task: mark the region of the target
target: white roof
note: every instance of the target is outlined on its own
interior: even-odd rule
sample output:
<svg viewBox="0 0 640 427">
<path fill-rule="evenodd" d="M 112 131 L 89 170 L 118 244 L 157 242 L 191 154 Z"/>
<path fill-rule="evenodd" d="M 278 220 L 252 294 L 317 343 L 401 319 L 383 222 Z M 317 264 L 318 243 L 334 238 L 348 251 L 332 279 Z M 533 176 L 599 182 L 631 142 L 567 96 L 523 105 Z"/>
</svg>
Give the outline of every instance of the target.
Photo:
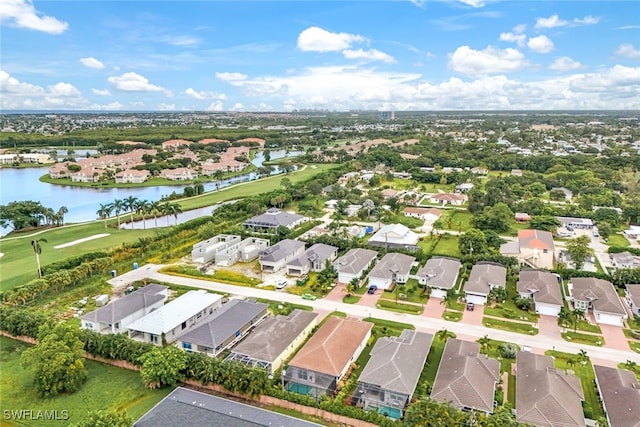
<svg viewBox="0 0 640 427">
<path fill-rule="evenodd" d="M 221 295 L 208 293 L 204 290 L 191 290 L 167 304 L 141 318 L 129 325 L 128 329 L 147 333 L 157 335 L 168 332 L 206 308 L 223 298 Z"/>
</svg>

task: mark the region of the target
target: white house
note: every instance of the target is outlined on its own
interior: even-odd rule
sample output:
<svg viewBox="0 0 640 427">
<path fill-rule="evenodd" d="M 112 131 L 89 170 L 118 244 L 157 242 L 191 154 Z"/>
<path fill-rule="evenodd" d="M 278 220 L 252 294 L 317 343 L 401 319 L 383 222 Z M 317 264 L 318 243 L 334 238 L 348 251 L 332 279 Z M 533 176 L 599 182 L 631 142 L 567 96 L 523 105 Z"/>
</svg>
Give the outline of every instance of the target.
<svg viewBox="0 0 640 427">
<path fill-rule="evenodd" d="M 401 224 L 390 224 L 382 227 L 370 238 L 367 244 L 371 246 L 390 248 L 399 248 L 414 249 L 419 239 L 418 235 L 407 227 Z"/>
<path fill-rule="evenodd" d="M 350 250 L 342 256 L 336 259 L 333 264 L 338 274 L 337 282 L 345 284 L 349 283 L 356 278 L 361 278 L 364 273 L 376 259 L 378 254 L 377 252 L 369 249 L 356 248 Z"/>
<path fill-rule="evenodd" d="M 627 317 L 627 313 L 612 283 L 606 280 L 587 277 L 582 278 L 572 278 L 568 285 L 574 308 L 593 312 L 596 322 L 599 323 L 620 326 L 624 326 L 624 321 Z"/>
<path fill-rule="evenodd" d="M 430 196 L 430 203 L 445 205 L 460 205 L 464 204 L 467 199 L 467 197 L 463 195 L 454 193 L 437 193 Z"/>
<path fill-rule="evenodd" d="M 640 316 L 640 284 L 631 284 L 626 286 L 625 295 L 625 299 L 630 309 L 634 316 Z"/>
<path fill-rule="evenodd" d="M 492 288 L 500 287 L 504 288 L 506 284 L 506 268 L 500 264 L 491 262 L 479 262 L 473 266 L 468 279 L 464 286 L 465 297 L 467 302 L 471 302 L 475 304 L 482 305 L 486 304 L 488 296 Z"/>
<path fill-rule="evenodd" d="M 262 271 L 271 272 L 275 272 L 280 270 L 285 267 L 287 263 L 302 254 L 305 248 L 305 244 L 300 241 L 289 239 L 285 239 L 270 247 L 263 250 L 259 257 L 259 261 Z"/>
<path fill-rule="evenodd" d="M 410 272 L 416 257 L 398 253 L 388 253 L 379 261 L 369 273 L 369 286 L 375 285 L 379 289 L 388 289 L 394 283 L 405 283 L 408 281 Z"/>
<path fill-rule="evenodd" d="M 553 269 L 555 258 L 555 247 L 552 234 L 547 231 L 529 229 L 519 230 L 517 238 L 500 246 L 500 255 L 516 257 L 520 263 L 533 268 L 538 268 Z"/>
<path fill-rule="evenodd" d="M 288 275 L 299 276 L 307 274 L 311 271 L 318 272 L 324 269 L 327 261 L 332 262 L 337 256 L 338 247 L 336 247 L 320 243 L 316 243 L 299 256 L 289 261 L 286 266 Z"/>
<path fill-rule="evenodd" d="M 439 219 L 442 214 L 442 210 L 434 208 L 408 207 L 403 210 L 405 216 L 417 218 L 426 221 L 434 222 Z"/>
<path fill-rule="evenodd" d="M 517 285 L 517 289 L 520 297 L 533 299 L 535 311 L 540 314 L 558 316 L 563 305 L 563 298 L 560 289 L 559 277 L 549 272 L 540 270 L 522 270 L 519 274 Z"/>
</svg>

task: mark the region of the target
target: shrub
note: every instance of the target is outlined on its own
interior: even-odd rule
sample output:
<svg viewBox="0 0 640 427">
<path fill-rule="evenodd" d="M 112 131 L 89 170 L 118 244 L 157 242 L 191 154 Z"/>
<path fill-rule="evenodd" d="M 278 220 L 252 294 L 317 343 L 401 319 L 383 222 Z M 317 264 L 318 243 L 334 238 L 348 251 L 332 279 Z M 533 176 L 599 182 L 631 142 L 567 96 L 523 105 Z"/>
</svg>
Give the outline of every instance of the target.
<svg viewBox="0 0 640 427">
<path fill-rule="evenodd" d="M 498 351 L 500 355 L 504 358 L 511 359 L 515 359 L 516 355 L 517 355 L 518 349 L 514 344 L 508 343 L 501 343 L 498 347 Z"/>
</svg>

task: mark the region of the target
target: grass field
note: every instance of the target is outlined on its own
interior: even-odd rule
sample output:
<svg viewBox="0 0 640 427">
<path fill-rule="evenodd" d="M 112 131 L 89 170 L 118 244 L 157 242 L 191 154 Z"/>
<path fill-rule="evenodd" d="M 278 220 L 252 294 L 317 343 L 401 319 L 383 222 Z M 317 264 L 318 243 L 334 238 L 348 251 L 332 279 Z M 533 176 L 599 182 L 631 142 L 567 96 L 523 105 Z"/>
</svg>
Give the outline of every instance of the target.
<svg viewBox="0 0 640 427">
<path fill-rule="evenodd" d="M 460 258 L 461 254 L 458 248 L 458 236 L 445 233 L 438 240 L 437 236 L 432 238 L 428 236 L 421 240 L 418 244 L 426 253 L 434 255 L 448 256 Z M 434 241 L 437 241 L 435 248 L 431 250 Z"/>
<path fill-rule="evenodd" d="M 58 426 L 74 424 L 81 421 L 88 412 L 94 410 L 125 410 L 135 421 L 139 418 L 169 393 L 170 389 L 152 390 L 144 389 L 139 373 L 87 360 L 88 380 L 78 392 L 45 399 L 39 397 L 32 384 L 32 372 L 20 368 L 20 355 L 29 345 L 0 336 L 0 360 L 2 364 L 2 374 L 0 378 L 0 394 L 2 398 L 2 407 L 6 410 L 49 410 L 68 411 L 69 419 L 65 421 L 52 421 L 48 423 L 42 420 L 22 421 L 15 426 L 31 425 L 44 426 L 51 425 Z M 1 425 L 13 425 L 4 420 Z"/>
<path fill-rule="evenodd" d="M 605 342 L 603 337 L 599 335 L 586 334 L 578 333 L 580 332 L 574 333 L 573 331 L 561 332 L 562 338 L 566 340 L 566 341 L 589 345 L 600 346 L 604 345 Z"/>
<path fill-rule="evenodd" d="M 630 244 L 629 242 L 623 235 L 619 234 L 611 234 L 608 238 L 607 244 L 610 246 L 628 247 Z"/>
<path fill-rule="evenodd" d="M 530 335 L 534 335 L 538 334 L 539 330 L 528 323 L 511 322 L 487 317 L 483 317 L 483 325 L 490 328 L 509 331 L 524 334 Z"/>
</svg>

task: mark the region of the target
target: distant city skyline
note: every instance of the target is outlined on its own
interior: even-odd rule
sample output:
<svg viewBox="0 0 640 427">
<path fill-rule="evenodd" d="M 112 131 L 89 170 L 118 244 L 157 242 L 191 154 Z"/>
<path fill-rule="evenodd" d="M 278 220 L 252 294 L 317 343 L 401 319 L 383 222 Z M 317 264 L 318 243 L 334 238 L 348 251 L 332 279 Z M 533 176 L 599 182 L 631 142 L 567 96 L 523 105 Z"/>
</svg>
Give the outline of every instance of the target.
<svg viewBox="0 0 640 427">
<path fill-rule="evenodd" d="M 2 0 L 0 7 L 2 36 L 0 40 L 0 106 L 3 110 L 216 111 L 290 111 L 295 109 L 362 110 L 603 110 L 640 109 L 640 3 L 633 1 L 534 1 L 454 0 L 300 1 L 52 1 Z"/>
</svg>

